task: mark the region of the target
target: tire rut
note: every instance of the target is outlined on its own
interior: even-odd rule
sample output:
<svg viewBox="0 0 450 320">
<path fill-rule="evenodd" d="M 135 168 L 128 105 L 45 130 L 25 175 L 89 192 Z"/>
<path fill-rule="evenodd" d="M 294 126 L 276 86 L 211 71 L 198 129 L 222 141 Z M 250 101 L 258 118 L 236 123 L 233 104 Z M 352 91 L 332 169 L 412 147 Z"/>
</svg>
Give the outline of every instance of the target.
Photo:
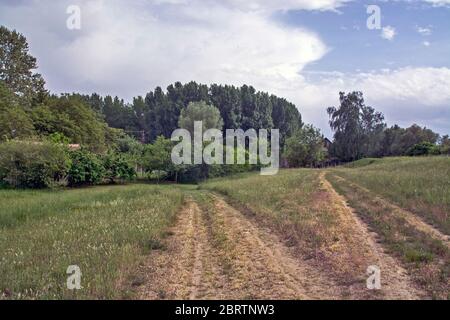
<svg viewBox="0 0 450 320">
<path fill-rule="evenodd" d="M 205 214 L 193 200 L 188 200 L 183 210 L 179 213 L 177 222 L 171 230 L 172 236 L 167 239 L 167 249 L 153 252 L 141 268 L 140 273 L 143 278 L 143 285 L 137 290 L 140 299 L 336 299 L 341 297 L 341 288 L 331 279 L 315 268 L 293 256 L 288 248 L 273 234 L 259 228 L 251 222 L 241 213 L 229 205 L 221 198 L 214 195 L 212 218 L 220 221 L 226 247 L 215 245 L 211 233 L 211 222 L 205 219 Z"/>
<path fill-rule="evenodd" d="M 423 232 L 440 241 L 450 249 L 450 242 L 449 237 L 433 226 L 424 221 L 424 220 L 415 214 L 394 204 L 387 200 L 377 195 L 374 195 L 371 191 L 356 183 L 350 182 L 341 176 L 335 175 L 338 180 L 344 181 L 349 184 L 366 193 L 373 195 L 373 198 L 380 204 L 389 208 L 398 215 L 405 219 L 409 224 L 413 226 L 418 230 Z"/>
<path fill-rule="evenodd" d="M 200 210 L 195 202 L 188 200 L 183 209 L 178 215 L 177 223 L 169 231 L 172 235 L 167 241 L 167 246 L 166 250 L 154 252 L 149 256 L 145 264 L 141 269 L 140 273 L 144 278 L 144 284 L 139 290 L 138 294 L 141 299 L 197 299 L 201 298 L 203 286 L 205 285 L 204 276 L 205 271 L 204 264 L 204 258 L 211 255 L 211 248 L 208 244 L 207 237 L 207 233 L 202 219 Z"/>
<path fill-rule="evenodd" d="M 269 230 L 261 227 L 255 222 L 230 205 L 221 196 L 209 194 L 211 201 L 209 208 L 200 207 L 194 199 L 187 200 L 170 232 L 173 235 L 166 239 L 166 250 L 153 251 L 139 271 L 143 278 L 143 283 L 138 290 L 138 296 L 142 299 L 298 299 L 365 299 L 374 297 L 360 284 L 354 287 L 340 283 L 326 270 L 319 268 L 301 256 L 295 248 L 287 247 L 278 236 Z M 420 295 L 411 282 L 405 270 L 394 259 L 385 253 L 364 224 L 347 205 L 344 199 L 338 195 L 329 182 L 321 175 L 323 185 L 351 218 L 359 237 L 368 244 L 373 257 L 373 264 L 381 267 L 382 277 L 382 297 L 388 299 L 417 299 Z"/>
<path fill-rule="evenodd" d="M 380 292 L 384 299 L 408 299 L 406 300 L 419 299 L 425 296 L 424 292 L 416 287 L 413 281 L 397 259 L 385 253 L 384 248 L 377 242 L 378 236 L 376 233 L 370 231 L 366 223 L 362 221 L 354 211 L 347 203 L 346 199 L 337 192 L 325 176 L 325 172 L 321 172 L 320 177 L 323 187 L 331 194 L 334 201 L 338 202 L 344 210 L 348 212 L 358 230 L 355 234 L 356 237 L 360 237 L 371 249 L 373 265 L 379 267 L 381 271 L 381 281 L 382 286 Z"/>
<path fill-rule="evenodd" d="M 214 196 L 217 217 L 223 220 L 227 237 L 234 245 L 230 253 L 233 257 L 233 275 L 230 280 L 239 296 L 260 299 L 334 299 L 340 296 L 340 288 L 335 282 L 313 267 L 299 260 L 291 254 L 289 249 L 275 235 L 256 226 L 241 213 L 229 205 L 220 197 Z"/>
</svg>

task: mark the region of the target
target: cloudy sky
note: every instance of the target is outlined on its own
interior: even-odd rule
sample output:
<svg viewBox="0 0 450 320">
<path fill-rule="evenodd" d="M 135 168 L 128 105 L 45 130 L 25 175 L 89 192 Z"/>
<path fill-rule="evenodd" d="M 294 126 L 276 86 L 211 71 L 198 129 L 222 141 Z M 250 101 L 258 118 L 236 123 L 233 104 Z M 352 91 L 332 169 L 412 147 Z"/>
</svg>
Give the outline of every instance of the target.
<svg viewBox="0 0 450 320">
<path fill-rule="evenodd" d="M 33 54 L 38 58 L 39 72 L 43 74 L 51 91 L 57 93 L 74 91 L 118 95 L 128 100 L 137 95 L 143 95 L 157 86 L 165 87 L 176 81 L 186 82 L 192 80 L 203 83 L 250 84 L 258 89 L 286 97 L 297 105 L 305 120 L 321 128 L 326 135 L 330 135 L 325 108 L 337 104 L 339 91 L 362 90 L 368 104 L 383 112 L 389 124 L 397 123 L 404 126 L 416 123 L 429 127 L 443 134 L 450 133 L 450 0 L 373 0 L 369 2 L 345 0 L 86 0 L 0 0 L 0 24 L 16 29 L 27 37 Z M 81 14 L 81 30 L 67 29 L 67 8 L 72 5 L 79 6 Z M 369 5 L 378 5 L 381 13 L 380 29 L 367 28 L 367 21 L 371 15 L 366 12 Z"/>
</svg>

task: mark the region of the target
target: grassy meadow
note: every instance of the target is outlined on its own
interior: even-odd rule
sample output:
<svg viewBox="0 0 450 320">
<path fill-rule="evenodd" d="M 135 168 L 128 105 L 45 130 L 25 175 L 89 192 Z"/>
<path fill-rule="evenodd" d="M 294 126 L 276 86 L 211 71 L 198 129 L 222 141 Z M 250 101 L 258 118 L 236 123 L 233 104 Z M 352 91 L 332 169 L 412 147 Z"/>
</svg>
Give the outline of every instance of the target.
<svg viewBox="0 0 450 320">
<path fill-rule="evenodd" d="M 342 213 L 342 209 L 322 185 L 321 171 L 308 169 L 281 170 L 276 176 L 263 176 L 256 174 L 251 175 L 245 174 L 241 178 L 212 180 L 202 184 L 201 188 L 226 196 L 227 201 L 255 220 L 261 225 L 275 231 L 284 241 L 288 246 L 293 247 L 320 267 L 324 267 L 329 272 L 334 272 L 339 279 L 346 283 L 361 281 L 360 275 L 364 274 L 368 259 L 365 248 L 361 247 L 356 238 L 352 237 L 353 229 L 351 224 Z"/>
<path fill-rule="evenodd" d="M 434 298 L 450 299 L 450 250 L 441 240 L 424 231 L 405 217 L 401 210 L 408 210 L 441 231 L 445 235 L 450 235 L 450 157 L 433 157 L 431 158 L 403 158 L 365 159 L 331 171 L 327 176 L 337 191 L 347 198 L 350 205 L 369 227 L 379 235 L 383 244 L 391 254 L 395 255 L 402 261 L 418 283 Z"/>
<path fill-rule="evenodd" d="M 447 235 L 450 234 L 450 157 L 429 157 L 427 158 L 402 158 L 364 159 L 335 169 L 321 170 L 302 169 L 282 170 L 277 176 L 267 177 L 256 175 L 244 175 L 240 178 L 212 180 L 204 183 L 201 187 L 227 196 L 230 202 L 242 207 L 264 224 L 275 229 L 289 242 L 324 265 L 331 267 L 340 278 L 351 282 L 354 274 L 358 274 L 368 259 L 362 249 L 345 235 L 352 235 L 353 230 L 339 214 L 339 209 L 334 206 L 328 194 L 323 192 L 319 177 L 322 172 L 333 186 L 348 202 L 362 220 L 379 236 L 384 247 L 392 254 L 398 257 L 411 272 L 416 282 L 429 293 L 432 298 L 449 299 L 450 281 L 450 253 L 448 248 L 443 242 L 409 223 L 398 211 L 402 209 L 408 210 Z M 335 256 L 343 257 L 347 268 L 342 268 L 342 261 Z"/>
<path fill-rule="evenodd" d="M 181 189 L 168 186 L 154 186 L 142 184 L 134 185 L 96 187 L 72 190 L 50 191 L 18 191 L 8 190 L 0 191 L 1 212 L 0 217 L 0 298 L 45 299 L 78 298 L 119 298 L 128 297 L 129 293 L 126 284 L 143 256 L 157 245 L 165 230 L 172 222 L 176 213 L 183 201 L 183 193 Z M 78 265 L 81 269 L 83 290 L 66 290 L 66 270 L 69 265 Z"/>
<path fill-rule="evenodd" d="M 287 169 L 274 176 L 262 176 L 256 173 L 248 173 L 206 181 L 198 186 L 136 184 L 61 190 L 0 190 L 0 299 L 109 299 L 132 298 L 134 294 L 132 283 L 139 265 L 153 249 L 161 249 L 168 231 L 187 194 L 204 209 L 206 219 L 210 222 L 213 245 L 226 251 L 229 245 L 224 239 L 225 230 L 211 208 L 213 193 L 220 194 L 232 205 L 259 225 L 275 232 L 288 245 L 344 283 L 364 283 L 365 271 L 371 259 L 360 235 L 355 234 L 355 225 L 327 185 L 326 178 L 370 228 L 379 235 L 383 247 L 401 260 L 414 276 L 415 280 L 435 298 L 448 298 L 450 271 L 450 250 L 440 241 L 412 225 L 396 212 L 394 205 L 410 211 L 448 236 L 450 228 L 450 158 L 444 157 L 427 158 L 406 158 L 366 159 L 341 167 L 326 170 L 304 169 Z M 70 291 L 66 287 L 68 265 L 77 265 L 81 268 L 83 290 Z"/>
<path fill-rule="evenodd" d="M 346 167 L 342 167 L 333 171 L 333 173 L 344 178 L 349 181 L 356 183 L 408 210 L 412 211 L 447 234 L 450 234 L 450 157 L 441 157 L 395 158 L 373 159 L 365 159 L 352 163 Z"/>
</svg>

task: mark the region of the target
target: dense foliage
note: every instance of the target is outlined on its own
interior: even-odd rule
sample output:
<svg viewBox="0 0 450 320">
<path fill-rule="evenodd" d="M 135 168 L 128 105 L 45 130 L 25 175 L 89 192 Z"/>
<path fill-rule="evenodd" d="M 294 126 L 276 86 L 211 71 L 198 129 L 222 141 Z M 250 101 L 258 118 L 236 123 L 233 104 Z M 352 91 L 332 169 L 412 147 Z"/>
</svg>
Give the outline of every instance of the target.
<svg viewBox="0 0 450 320">
<path fill-rule="evenodd" d="M 335 131 L 332 152 L 338 158 L 345 161 L 351 161 L 359 159 L 365 155 L 370 154 L 375 146 L 377 136 L 381 133 L 385 126 L 384 122 L 384 117 L 381 113 L 377 112 L 371 107 L 365 105 L 362 92 L 354 92 L 347 94 L 340 92 L 340 108 L 330 107 L 327 111 L 330 117 L 330 127 Z"/>
<path fill-rule="evenodd" d="M 0 26 L 0 81 L 4 83 L 10 91 L 17 95 L 25 106 L 29 106 L 30 104 L 40 102 L 45 97 L 47 93 L 44 87 L 45 83 L 41 75 L 32 71 L 37 68 L 37 62 L 35 58 L 29 54 L 29 47 L 26 38 L 21 34 L 16 31 L 9 31 L 5 26 Z"/>
<path fill-rule="evenodd" d="M 179 118 L 178 123 L 179 128 L 183 128 L 187 130 L 192 134 L 194 134 L 194 122 L 198 121 L 202 121 L 202 128 L 203 132 L 209 129 L 217 129 L 222 130 L 223 126 L 223 121 L 221 117 L 220 112 L 215 106 L 209 105 L 203 101 L 198 102 L 191 102 L 186 108 L 182 110 Z"/>
<path fill-rule="evenodd" d="M 373 108 L 365 105 L 362 92 L 354 92 L 347 94 L 340 92 L 340 106 L 328 108 L 327 111 L 330 117 L 330 125 L 334 132 L 334 142 L 330 151 L 330 155 L 342 161 L 352 161 L 367 157 L 406 156 L 434 155 L 439 154 L 448 154 L 450 142 L 447 136 L 442 137 L 438 145 L 440 135 L 427 128 L 421 127 L 415 124 L 407 128 L 402 128 L 397 125 L 387 128 L 384 120 L 384 116 Z"/>
<path fill-rule="evenodd" d="M 70 165 L 70 160 L 64 147 L 49 142 L 27 141 L 11 141 L 0 144 L 0 185 L 7 185 L 15 187 L 27 187 L 36 188 L 53 187 L 60 183 L 63 183 L 69 171 Z"/>
<path fill-rule="evenodd" d="M 124 155 L 119 153 L 109 153 L 103 156 L 92 153 L 87 150 L 81 150 L 71 151 L 70 155 L 72 162 L 68 175 L 69 186 L 92 185 L 102 183 L 114 183 L 132 180 L 136 176 L 136 172 L 134 168 Z"/>
<path fill-rule="evenodd" d="M 410 156 L 435 155 L 441 154 L 439 149 L 436 145 L 429 142 L 423 142 L 418 144 L 417 144 L 410 148 L 407 153 Z"/>
<path fill-rule="evenodd" d="M 72 162 L 69 172 L 69 176 L 68 181 L 70 186 L 76 186 L 90 184 L 97 184 L 101 182 L 105 174 L 105 169 L 102 163 L 100 157 L 86 150 L 78 150 L 70 152 L 70 155 Z"/>
<path fill-rule="evenodd" d="M 186 182 L 194 182 L 204 179 L 257 169 L 259 165 L 173 165 L 170 155 L 174 144 L 169 139 L 175 129 L 181 127 L 192 131 L 194 121 L 203 120 L 204 128 L 233 129 L 270 129 L 275 128 L 280 130 L 280 145 L 289 166 L 314 166 L 325 160 L 353 161 L 365 157 L 380 157 L 385 156 L 450 154 L 450 141 L 448 136 L 441 137 L 429 129 L 413 125 L 407 129 L 396 125 L 387 129 L 383 115 L 370 106 L 366 106 L 361 92 L 340 93 L 340 106 L 328 108 L 331 128 L 334 132 L 334 143 L 324 148 L 323 137 L 318 129 L 302 123 L 301 115 L 295 106 L 286 100 L 264 92 L 260 92 L 251 86 L 207 85 L 191 82 L 183 84 L 179 82 L 169 85 L 165 91 L 160 86 L 142 96 L 135 97 L 131 104 L 118 97 L 76 94 L 51 95 L 46 91 L 44 79 L 35 71 L 37 64 L 36 59 L 30 55 L 26 38 L 19 33 L 0 26 L 0 147 L 2 151 L 0 165 L 0 184 L 21 187 L 46 187 L 67 183 L 72 186 L 110 182 L 111 183 L 133 179 L 138 172 L 152 178 Z"/>
<path fill-rule="evenodd" d="M 234 129 L 241 128 L 245 130 L 252 128 L 257 130 L 263 128 L 267 129 L 276 128 L 280 129 L 280 139 L 283 146 L 285 137 L 289 136 L 302 125 L 301 116 L 294 104 L 284 99 L 262 92 L 257 92 L 253 87 L 245 85 L 239 88 L 234 86 L 213 84 L 209 86 L 192 82 L 184 84 L 178 82 L 168 87 L 165 93 L 159 86 L 144 97 L 135 97 L 132 104 L 127 104 L 117 97 L 113 98 L 109 96 L 103 98 L 97 94 L 79 96 L 84 100 L 105 119 L 109 126 L 122 129 L 131 134 L 141 141 L 152 142 L 159 136 L 170 138 L 173 131 L 179 127 L 179 120 L 180 116 L 191 102 L 201 102 L 214 106 L 219 110 L 224 129 Z"/>
<path fill-rule="evenodd" d="M 290 166 L 295 167 L 300 167 L 315 166 L 325 159 L 326 154 L 324 149 L 323 142 L 324 139 L 319 130 L 310 125 L 307 125 L 298 130 L 290 137 L 286 141 L 286 143 L 284 155 Z"/>
</svg>

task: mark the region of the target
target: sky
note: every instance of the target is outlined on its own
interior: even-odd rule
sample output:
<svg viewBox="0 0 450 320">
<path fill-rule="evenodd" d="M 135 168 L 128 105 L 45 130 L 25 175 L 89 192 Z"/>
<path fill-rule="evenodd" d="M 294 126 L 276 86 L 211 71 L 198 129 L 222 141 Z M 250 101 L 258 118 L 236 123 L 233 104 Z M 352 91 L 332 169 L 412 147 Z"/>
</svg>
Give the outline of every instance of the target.
<svg viewBox="0 0 450 320">
<path fill-rule="evenodd" d="M 54 93 L 75 92 L 117 95 L 130 102 L 134 96 L 144 95 L 158 86 L 164 88 L 175 81 L 243 85 L 252 85 L 257 89 L 284 97 L 296 104 L 305 122 L 314 124 L 327 136 L 332 137 L 325 108 L 338 105 L 339 91 L 362 90 L 367 104 L 384 113 L 388 125 L 408 126 L 414 123 L 430 128 L 442 134 L 450 134 L 450 0 L 381 0 L 363 1 L 341 0 L 64 0 L 0 0 L 0 24 L 19 31 L 28 38 L 31 53 L 38 59 L 39 70 L 47 82 L 47 88 Z M 70 6 L 79 8 L 80 28 L 68 28 L 67 23 L 75 21 Z"/>
</svg>

